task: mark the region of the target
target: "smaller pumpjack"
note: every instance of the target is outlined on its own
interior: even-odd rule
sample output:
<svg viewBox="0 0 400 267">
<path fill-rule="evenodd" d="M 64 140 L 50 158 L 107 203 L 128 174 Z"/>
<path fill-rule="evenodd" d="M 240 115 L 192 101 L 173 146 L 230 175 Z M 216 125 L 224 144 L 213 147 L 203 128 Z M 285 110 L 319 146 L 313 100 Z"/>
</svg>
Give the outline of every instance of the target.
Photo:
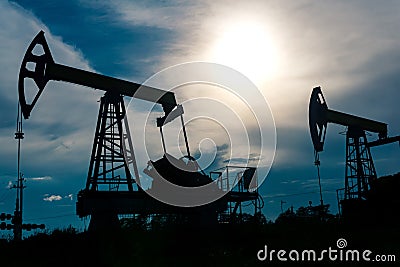
<svg viewBox="0 0 400 267">
<path fill-rule="evenodd" d="M 323 150 L 328 122 L 345 126 L 347 127 L 346 138 L 346 165 L 345 188 L 337 190 L 339 210 L 346 217 L 351 217 L 360 210 L 366 210 L 367 202 L 371 197 L 371 192 L 375 191 L 379 187 L 379 181 L 371 154 L 370 148 L 395 142 L 400 142 L 400 136 L 388 137 L 388 131 L 386 123 L 368 119 L 328 109 L 327 103 L 320 87 L 315 87 L 312 92 L 309 104 L 309 128 L 313 145 L 316 155 Z M 378 134 L 378 139 L 369 143 L 366 136 L 366 131 Z"/>
</svg>

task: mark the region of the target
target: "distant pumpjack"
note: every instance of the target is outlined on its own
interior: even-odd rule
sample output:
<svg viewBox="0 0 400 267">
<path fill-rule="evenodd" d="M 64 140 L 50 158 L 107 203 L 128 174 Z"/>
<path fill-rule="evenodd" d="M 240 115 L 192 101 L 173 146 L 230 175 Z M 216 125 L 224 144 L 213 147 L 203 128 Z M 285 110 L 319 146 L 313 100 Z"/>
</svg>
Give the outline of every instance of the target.
<svg viewBox="0 0 400 267">
<path fill-rule="evenodd" d="M 346 159 L 345 188 L 338 191 L 338 196 L 344 192 L 343 200 L 339 200 L 342 205 L 343 202 L 352 203 L 359 202 L 368 198 L 368 192 L 372 183 L 377 179 L 377 175 L 372 156 L 371 157 L 370 147 L 396 142 L 400 142 L 400 136 L 392 137 L 388 137 L 388 133 L 387 124 L 382 122 L 356 116 L 329 109 L 326 102 L 320 87 L 315 87 L 312 92 L 309 104 L 309 128 L 313 145 L 316 153 L 323 151 L 327 127 L 328 123 L 333 123 L 345 126 L 347 127 L 346 138 Z M 378 140 L 369 143 L 366 137 L 366 131 L 378 134 Z M 344 206 L 339 204 L 339 211 Z"/>
</svg>

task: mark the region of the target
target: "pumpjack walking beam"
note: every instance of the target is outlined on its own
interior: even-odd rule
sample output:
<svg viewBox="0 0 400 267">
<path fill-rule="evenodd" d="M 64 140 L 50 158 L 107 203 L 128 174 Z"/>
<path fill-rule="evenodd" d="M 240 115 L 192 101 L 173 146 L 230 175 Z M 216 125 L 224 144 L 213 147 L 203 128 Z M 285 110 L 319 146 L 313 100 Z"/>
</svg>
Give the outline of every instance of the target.
<svg viewBox="0 0 400 267">
<path fill-rule="evenodd" d="M 380 139 L 387 139 L 387 124 L 380 122 L 360 117 L 329 109 L 323 95 L 320 87 L 315 87 L 312 92 L 309 104 L 309 126 L 311 137 L 314 147 L 317 152 L 323 151 L 324 144 L 327 126 L 328 123 L 332 123 L 355 128 L 358 128 L 364 131 L 378 133 Z"/>
<path fill-rule="evenodd" d="M 99 74 L 55 63 L 52 56 L 44 35 L 44 31 L 40 31 L 33 40 L 29 46 L 26 52 L 22 62 L 19 74 L 19 81 L 18 85 L 19 97 L 22 112 L 25 119 L 28 119 L 32 110 L 44 89 L 48 81 L 52 80 L 68 82 L 106 91 L 112 91 L 121 95 L 133 97 L 152 102 L 161 104 L 165 113 L 165 118 L 177 105 L 174 93 L 159 89 L 120 79 Z M 26 103 L 24 82 L 25 78 L 30 78 L 34 80 L 39 90 L 31 103 Z M 38 45 L 42 46 L 44 53 L 40 55 L 34 54 L 34 48 Z M 34 71 L 27 69 L 27 63 L 34 63 L 35 67 Z M 141 88 L 144 90 L 137 90 Z"/>
</svg>

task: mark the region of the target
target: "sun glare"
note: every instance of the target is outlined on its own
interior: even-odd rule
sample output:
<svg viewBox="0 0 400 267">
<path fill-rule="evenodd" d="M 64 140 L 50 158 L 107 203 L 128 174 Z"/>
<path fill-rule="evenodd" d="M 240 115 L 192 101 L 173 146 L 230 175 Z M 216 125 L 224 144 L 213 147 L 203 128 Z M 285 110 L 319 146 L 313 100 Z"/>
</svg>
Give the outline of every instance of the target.
<svg viewBox="0 0 400 267">
<path fill-rule="evenodd" d="M 226 65 L 239 71 L 256 83 L 268 80 L 275 73 L 277 62 L 277 49 L 275 48 L 266 28 L 259 23 L 251 22 L 239 22 L 224 29 L 219 36 L 211 49 L 211 57 L 214 62 Z"/>
</svg>

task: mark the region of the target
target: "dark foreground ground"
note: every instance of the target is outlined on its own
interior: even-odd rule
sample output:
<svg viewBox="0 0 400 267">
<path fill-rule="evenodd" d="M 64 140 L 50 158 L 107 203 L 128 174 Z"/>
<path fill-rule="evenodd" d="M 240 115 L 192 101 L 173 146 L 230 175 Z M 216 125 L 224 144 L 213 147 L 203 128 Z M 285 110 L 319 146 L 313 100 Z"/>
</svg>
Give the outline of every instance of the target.
<svg viewBox="0 0 400 267">
<path fill-rule="evenodd" d="M 184 227 L 147 231 L 139 229 L 126 229 L 119 231 L 91 234 L 87 232 L 80 233 L 71 228 L 56 230 L 50 233 L 39 233 L 19 242 L 3 240 L 0 244 L 1 266 L 100 266 L 186 266 L 190 267 L 199 266 L 400 266 L 400 225 L 382 226 L 376 225 L 352 226 L 335 223 L 314 224 L 306 223 L 302 224 L 275 224 L 223 226 L 211 229 L 196 229 Z M 361 253 L 367 249 L 373 252 L 369 256 L 372 260 L 377 255 L 392 255 L 396 256 L 396 262 L 366 262 L 361 259 L 357 262 L 353 261 L 330 261 L 327 254 L 323 262 L 301 261 L 294 261 L 280 262 L 274 253 L 273 260 L 258 261 L 256 253 L 267 245 L 268 250 L 286 250 L 288 254 L 291 250 L 316 250 L 319 256 L 321 251 L 328 248 L 338 249 L 336 242 L 340 238 L 344 238 L 347 242 L 347 246 L 342 251 L 357 249 Z"/>
</svg>

